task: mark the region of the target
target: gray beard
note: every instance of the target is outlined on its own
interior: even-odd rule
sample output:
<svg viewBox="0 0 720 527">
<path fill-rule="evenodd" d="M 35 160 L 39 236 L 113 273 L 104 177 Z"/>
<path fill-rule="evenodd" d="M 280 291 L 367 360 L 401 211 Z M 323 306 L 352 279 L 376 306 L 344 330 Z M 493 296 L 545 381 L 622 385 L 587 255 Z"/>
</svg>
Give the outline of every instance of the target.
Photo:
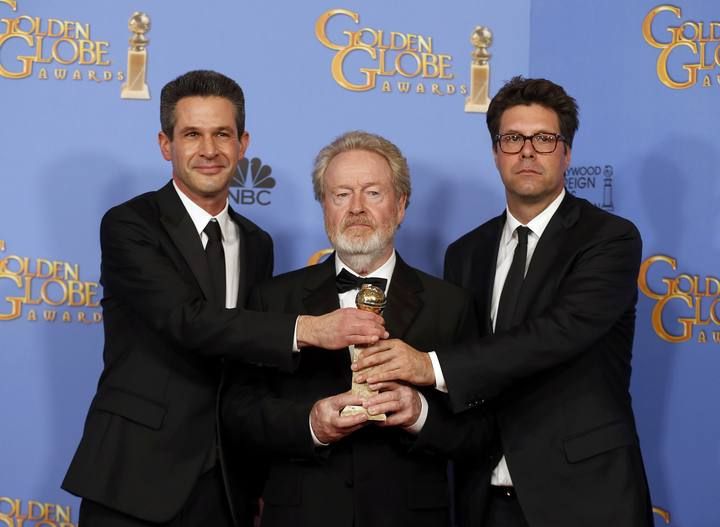
<svg viewBox="0 0 720 527">
<path fill-rule="evenodd" d="M 387 249 L 388 245 L 392 245 L 394 235 L 394 231 L 391 234 L 383 231 L 376 231 L 369 237 L 362 239 L 348 237 L 341 233 L 334 235 L 327 234 L 333 247 L 342 261 L 358 274 L 363 275 L 375 270 L 370 268 L 383 253 Z"/>
</svg>

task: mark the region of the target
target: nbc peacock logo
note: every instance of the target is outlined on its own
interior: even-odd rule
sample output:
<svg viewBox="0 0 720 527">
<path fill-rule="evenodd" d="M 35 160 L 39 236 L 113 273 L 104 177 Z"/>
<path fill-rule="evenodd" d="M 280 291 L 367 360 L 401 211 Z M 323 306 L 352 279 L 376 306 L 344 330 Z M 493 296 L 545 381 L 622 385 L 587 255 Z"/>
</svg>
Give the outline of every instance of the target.
<svg viewBox="0 0 720 527">
<path fill-rule="evenodd" d="M 257 204 L 261 206 L 266 206 L 270 204 L 271 190 L 275 188 L 276 184 L 276 180 L 271 176 L 272 172 L 271 166 L 263 163 L 260 158 L 255 157 L 251 159 L 243 158 L 238 165 L 237 171 L 230 184 L 229 195 L 234 202 L 239 205 L 252 205 Z"/>
</svg>

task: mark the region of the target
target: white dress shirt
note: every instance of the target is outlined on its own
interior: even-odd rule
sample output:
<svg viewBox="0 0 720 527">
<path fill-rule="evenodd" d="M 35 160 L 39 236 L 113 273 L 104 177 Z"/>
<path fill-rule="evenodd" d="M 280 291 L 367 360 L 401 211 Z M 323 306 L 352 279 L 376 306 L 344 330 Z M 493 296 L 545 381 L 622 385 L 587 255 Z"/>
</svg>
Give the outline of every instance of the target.
<svg viewBox="0 0 720 527">
<path fill-rule="evenodd" d="M 514 217 L 506 206 L 506 221 L 502 231 L 496 263 L 496 270 L 493 288 L 491 308 L 491 317 L 494 330 L 497 311 L 502 290 L 510 268 L 518 241 L 516 229 L 523 224 Z M 527 272 L 533 255 L 538 242 L 548 224 L 558 209 L 565 195 L 565 189 L 539 214 L 526 225 L 529 229 L 526 265 L 525 272 Z M 491 485 L 512 486 L 512 481 L 504 455 L 493 471 L 491 478 Z M 429 352 L 436 380 L 436 388 L 441 391 L 447 393 L 447 389 L 438 358 L 435 352 Z"/>
<path fill-rule="evenodd" d="M 366 276 L 386 279 L 385 294 L 389 289 L 392 276 L 397 258 L 394 249 L 391 255 L 386 262 L 377 269 Z M 408 432 L 417 434 L 421 431 L 427 418 L 428 410 L 427 402 L 422 393 L 418 392 L 421 402 L 421 412 L 416 422 L 412 425 L 405 428 Z M 358 290 L 356 288 L 342 293 L 338 293 L 339 303 L 341 308 L 356 307 L 355 300 Z M 355 276 L 360 276 L 343 263 L 339 256 L 335 252 L 335 265 L 336 275 L 340 273 L 343 269 Z M 310 425 L 310 430 L 314 444 L 317 446 L 327 446 L 327 444 L 319 441 Z M 350 346 L 350 356 L 352 357 L 354 346 Z"/>
<path fill-rule="evenodd" d="M 195 203 L 180 190 L 173 180 L 173 185 L 195 227 L 204 248 L 207 244 L 208 236 L 203 232 L 209 221 L 214 218 L 218 222 L 222 235 L 222 242 L 225 259 L 226 288 L 225 307 L 231 309 L 236 307 L 239 283 L 239 228 L 229 216 L 227 199 L 224 209 L 214 217 Z"/>
</svg>

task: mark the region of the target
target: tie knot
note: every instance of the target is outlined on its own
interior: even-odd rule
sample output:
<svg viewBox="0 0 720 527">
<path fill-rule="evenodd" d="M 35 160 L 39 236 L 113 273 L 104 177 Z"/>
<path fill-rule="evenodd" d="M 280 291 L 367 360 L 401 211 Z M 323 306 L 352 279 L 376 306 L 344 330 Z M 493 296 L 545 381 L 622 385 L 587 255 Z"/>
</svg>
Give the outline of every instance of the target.
<svg viewBox="0 0 720 527">
<path fill-rule="evenodd" d="M 338 274 L 336 278 L 336 284 L 338 293 L 343 293 L 354 289 L 358 289 L 365 283 L 377 286 L 384 291 L 387 284 L 387 279 L 376 277 L 361 277 L 353 274 L 343 268 Z"/>
<path fill-rule="evenodd" d="M 216 219 L 211 219 L 203 230 L 203 231 L 207 236 L 209 241 L 217 242 L 221 242 L 222 237 L 222 233 L 220 228 L 219 223 Z"/>
<path fill-rule="evenodd" d="M 515 229 L 518 235 L 518 245 L 527 245 L 528 241 L 528 236 L 531 231 L 529 227 L 524 226 L 520 226 Z"/>
</svg>

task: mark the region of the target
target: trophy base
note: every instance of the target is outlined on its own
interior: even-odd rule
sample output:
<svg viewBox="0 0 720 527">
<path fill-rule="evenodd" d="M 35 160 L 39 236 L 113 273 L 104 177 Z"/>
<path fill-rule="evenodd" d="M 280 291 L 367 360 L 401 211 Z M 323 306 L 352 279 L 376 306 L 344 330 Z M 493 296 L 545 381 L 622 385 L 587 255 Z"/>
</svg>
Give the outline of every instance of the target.
<svg viewBox="0 0 720 527">
<path fill-rule="evenodd" d="M 353 416 L 355 415 L 364 414 L 368 416 L 369 421 L 386 421 L 386 415 L 382 414 L 370 415 L 364 407 L 360 406 L 352 405 L 344 407 L 340 414 L 343 417 Z"/>
<path fill-rule="evenodd" d="M 485 104 L 471 103 L 473 102 L 466 102 L 464 107 L 464 111 L 470 113 L 487 113 L 489 106 L 489 101 Z"/>
<path fill-rule="evenodd" d="M 124 99 L 147 100 L 150 99 L 149 89 L 148 89 L 147 85 L 140 89 L 130 89 L 127 85 L 123 85 L 121 91 L 121 98 Z"/>
</svg>

